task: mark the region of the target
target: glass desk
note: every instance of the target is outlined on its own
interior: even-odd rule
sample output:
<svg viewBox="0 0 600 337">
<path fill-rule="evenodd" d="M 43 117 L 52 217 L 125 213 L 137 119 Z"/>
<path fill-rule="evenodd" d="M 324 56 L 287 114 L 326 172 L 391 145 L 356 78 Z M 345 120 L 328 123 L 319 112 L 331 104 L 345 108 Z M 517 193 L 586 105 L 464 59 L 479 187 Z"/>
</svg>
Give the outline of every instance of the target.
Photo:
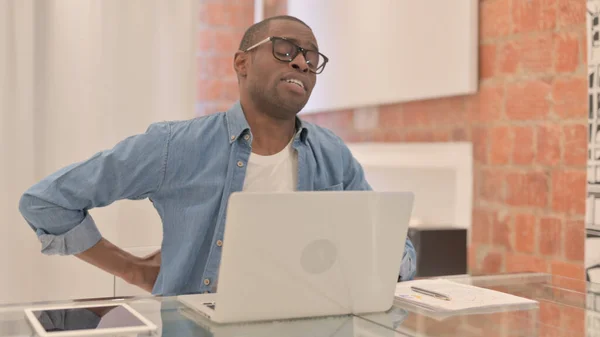
<svg viewBox="0 0 600 337">
<path fill-rule="evenodd" d="M 75 301 L 79 304 L 106 302 L 125 302 L 156 324 L 159 328 L 156 335 L 165 337 L 208 336 L 281 337 L 285 336 L 302 337 L 359 337 L 434 336 L 438 337 L 455 336 L 501 336 L 512 337 L 539 336 L 600 337 L 600 284 L 588 284 L 584 281 L 537 273 L 520 273 L 516 274 L 485 276 L 453 276 L 447 278 L 460 282 L 498 290 L 539 301 L 539 308 L 515 311 L 507 310 L 494 313 L 459 315 L 441 319 L 432 318 L 424 311 L 399 302 L 388 312 L 377 314 L 304 319 L 259 323 L 220 325 L 212 324 L 180 303 L 173 297 L 140 297 L 116 299 L 103 299 Z M 31 336 L 35 335 L 24 315 L 23 309 L 39 305 L 61 305 L 69 302 L 54 302 L 50 303 L 28 303 L 0 306 L 0 336 Z"/>
</svg>

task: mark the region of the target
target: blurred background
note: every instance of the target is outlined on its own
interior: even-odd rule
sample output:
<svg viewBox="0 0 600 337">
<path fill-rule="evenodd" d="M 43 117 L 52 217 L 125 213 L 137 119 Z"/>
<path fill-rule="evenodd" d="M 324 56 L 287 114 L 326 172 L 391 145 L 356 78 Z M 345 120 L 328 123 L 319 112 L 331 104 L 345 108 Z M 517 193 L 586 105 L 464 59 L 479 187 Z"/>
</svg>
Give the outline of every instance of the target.
<svg viewBox="0 0 600 337">
<path fill-rule="evenodd" d="M 454 274 L 496 274 L 522 271 L 545 272 L 577 279 L 600 279 L 595 270 L 600 260 L 600 207 L 595 212 L 600 180 L 598 139 L 600 40 L 600 2 L 580 0 L 440 0 L 420 2 L 400 0 L 101 0 L 0 0 L 0 213 L 3 221 L 0 227 L 0 303 L 133 294 L 139 291 L 71 257 L 42 257 L 38 240 L 17 211 L 19 197 L 30 185 L 59 168 L 84 159 L 130 135 L 143 132 L 151 122 L 199 117 L 228 109 L 238 98 L 237 80 L 231 63 L 245 29 L 258 20 L 280 14 L 295 15 L 313 28 L 322 52 L 331 58 L 300 118 L 335 131 L 345 140 L 366 171 L 368 179 L 376 190 L 413 190 L 417 197 L 410 233 L 419 251 L 419 276 Z M 148 201 L 122 201 L 92 212 L 104 237 L 139 255 L 160 247 L 161 222 Z"/>
</svg>

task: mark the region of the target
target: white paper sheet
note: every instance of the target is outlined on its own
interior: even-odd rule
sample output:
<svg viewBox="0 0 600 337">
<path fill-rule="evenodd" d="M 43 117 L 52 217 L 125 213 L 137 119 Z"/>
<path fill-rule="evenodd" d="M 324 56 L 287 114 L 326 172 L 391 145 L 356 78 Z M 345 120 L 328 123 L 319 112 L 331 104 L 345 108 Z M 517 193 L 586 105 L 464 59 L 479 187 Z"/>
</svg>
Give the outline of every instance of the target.
<svg viewBox="0 0 600 337">
<path fill-rule="evenodd" d="M 402 282 L 397 284 L 395 294 L 398 301 L 410 303 L 419 307 L 429 310 L 439 312 L 461 312 L 479 309 L 501 308 L 511 306 L 530 306 L 534 307 L 538 305 L 537 301 L 497 291 L 459 283 L 443 279 L 427 279 Z M 444 294 L 452 298 L 448 301 L 422 294 L 411 290 L 411 286 L 414 286 Z"/>
</svg>

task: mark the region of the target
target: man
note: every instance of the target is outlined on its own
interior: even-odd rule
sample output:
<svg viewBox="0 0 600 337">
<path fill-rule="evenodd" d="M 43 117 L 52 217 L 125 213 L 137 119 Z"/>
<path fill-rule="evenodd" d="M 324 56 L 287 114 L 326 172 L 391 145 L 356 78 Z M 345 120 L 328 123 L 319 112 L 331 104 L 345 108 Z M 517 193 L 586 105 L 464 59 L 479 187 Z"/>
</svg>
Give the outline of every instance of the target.
<svg viewBox="0 0 600 337">
<path fill-rule="evenodd" d="M 328 59 L 318 52 L 317 42 L 310 28 L 303 22 L 293 17 L 279 16 L 257 23 L 248 29 L 234 57 L 234 67 L 238 77 L 240 100 L 228 111 L 185 121 L 154 123 L 145 133 L 126 138 L 111 149 L 101 152 L 82 162 L 73 164 L 54 173 L 29 189 L 21 198 L 20 211 L 37 234 L 45 254 L 73 255 L 154 294 L 168 295 L 214 291 L 217 282 L 228 197 L 234 191 L 279 191 L 370 190 L 362 169 L 342 141 L 330 131 L 299 120 L 296 115 L 306 104 L 316 83 L 318 73 L 323 71 Z M 102 237 L 88 211 L 93 208 L 106 206 L 120 199 L 140 199 L 149 198 L 163 221 L 163 241 L 160 251 L 146 258 L 139 258 L 125 252 Z M 415 251 L 408 239 L 399 275 L 401 280 L 412 279 L 415 273 Z"/>
</svg>

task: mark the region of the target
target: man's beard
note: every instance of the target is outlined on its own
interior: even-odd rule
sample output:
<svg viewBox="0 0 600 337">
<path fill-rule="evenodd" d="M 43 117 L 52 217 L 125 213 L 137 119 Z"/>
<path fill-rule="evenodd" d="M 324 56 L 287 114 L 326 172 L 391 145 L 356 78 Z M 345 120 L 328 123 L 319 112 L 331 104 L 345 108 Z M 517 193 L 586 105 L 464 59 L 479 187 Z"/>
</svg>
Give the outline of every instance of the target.
<svg viewBox="0 0 600 337">
<path fill-rule="evenodd" d="M 305 103 L 298 103 L 285 99 L 279 94 L 277 86 L 272 87 L 267 90 L 258 86 L 259 85 L 253 84 L 250 89 L 251 98 L 255 103 L 257 108 L 264 113 L 276 118 L 287 119 L 299 113 L 305 105 Z"/>
</svg>

